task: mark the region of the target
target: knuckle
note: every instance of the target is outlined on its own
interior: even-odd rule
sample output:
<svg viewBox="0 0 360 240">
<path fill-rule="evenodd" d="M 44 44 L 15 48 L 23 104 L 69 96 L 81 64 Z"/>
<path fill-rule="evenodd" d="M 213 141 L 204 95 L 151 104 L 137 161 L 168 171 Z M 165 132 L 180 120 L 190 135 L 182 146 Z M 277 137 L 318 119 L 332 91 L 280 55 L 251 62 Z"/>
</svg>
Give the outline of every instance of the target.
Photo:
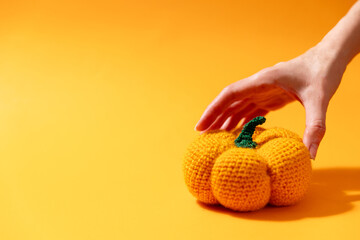
<svg viewBox="0 0 360 240">
<path fill-rule="evenodd" d="M 220 107 L 218 106 L 212 106 L 210 109 L 209 107 L 208 114 L 211 118 L 215 118 L 215 116 L 218 116 L 221 112 Z"/>
<path fill-rule="evenodd" d="M 258 87 L 267 87 L 274 84 L 276 79 L 277 79 L 278 73 L 278 72 L 277 68 L 273 67 L 269 67 L 260 71 L 256 76 L 257 76 L 254 80 L 256 83 Z"/>
<path fill-rule="evenodd" d="M 273 66 L 275 67 L 280 67 L 286 62 L 283 61 L 282 61 L 278 62 L 278 63 Z"/>
<path fill-rule="evenodd" d="M 231 84 L 227 86 L 222 90 L 222 94 L 232 97 L 236 96 L 235 95 L 235 92 L 234 88 L 232 84 Z"/>
<path fill-rule="evenodd" d="M 326 131 L 326 127 L 325 123 L 321 120 L 315 120 L 310 123 L 309 128 L 313 130 L 318 134 L 320 135 L 324 135 Z"/>
</svg>

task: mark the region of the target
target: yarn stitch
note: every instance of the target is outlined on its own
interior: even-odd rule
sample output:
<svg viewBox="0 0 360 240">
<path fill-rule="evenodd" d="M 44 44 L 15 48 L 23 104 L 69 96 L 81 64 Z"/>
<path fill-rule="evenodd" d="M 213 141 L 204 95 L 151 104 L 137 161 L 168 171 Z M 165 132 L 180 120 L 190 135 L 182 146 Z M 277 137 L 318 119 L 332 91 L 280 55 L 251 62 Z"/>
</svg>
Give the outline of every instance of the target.
<svg viewBox="0 0 360 240">
<path fill-rule="evenodd" d="M 279 206 L 289 206 L 297 203 L 304 197 L 311 182 L 312 167 L 309 152 L 298 135 L 288 130 L 279 127 L 267 129 L 257 126 L 265 122 L 265 117 L 260 116 L 255 118 L 243 127 L 230 132 L 221 130 L 213 130 L 198 136 L 187 149 L 183 161 L 183 169 L 186 186 L 192 195 L 202 202 L 208 204 L 220 204 L 227 208 L 237 211 L 256 211 L 268 204 Z"/>
</svg>

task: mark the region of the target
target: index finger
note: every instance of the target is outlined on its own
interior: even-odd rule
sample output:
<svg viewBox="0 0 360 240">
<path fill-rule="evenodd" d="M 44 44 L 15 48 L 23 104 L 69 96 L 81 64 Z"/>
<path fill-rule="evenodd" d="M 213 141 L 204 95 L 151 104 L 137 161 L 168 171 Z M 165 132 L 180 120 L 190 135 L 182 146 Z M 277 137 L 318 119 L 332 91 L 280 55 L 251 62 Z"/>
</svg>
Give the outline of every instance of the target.
<svg viewBox="0 0 360 240">
<path fill-rule="evenodd" d="M 201 131 L 207 129 L 212 123 L 229 105 L 235 101 L 242 99 L 251 95 L 251 85 L 249 79 L 243 79 L 224 88 L 220 93 L 209 105 L 206 109 L 198 122 L 195 127 L 195 130 Z"/>
</svg>

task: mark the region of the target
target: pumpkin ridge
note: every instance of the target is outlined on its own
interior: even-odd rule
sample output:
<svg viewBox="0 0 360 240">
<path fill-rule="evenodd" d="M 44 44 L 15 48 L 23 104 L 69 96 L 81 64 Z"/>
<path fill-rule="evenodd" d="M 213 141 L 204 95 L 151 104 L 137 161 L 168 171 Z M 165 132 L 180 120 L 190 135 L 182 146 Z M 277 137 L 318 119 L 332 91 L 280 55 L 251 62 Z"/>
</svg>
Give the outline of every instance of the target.
<svg viewBox="0 0 360 240">
<path fill-rule="evenodd" d="M 254 139 L 260 147 L 267 142 L 278 138 L 293 139 L 297 140 L 301 142 L 302 142 L 302 139 L 296 134 L 295 133 L 284 128 L 276 127 L 272 127 L 274 128 L 265 129 L 267 130 L 263 131 L 254 138 Z"/>
</svg>

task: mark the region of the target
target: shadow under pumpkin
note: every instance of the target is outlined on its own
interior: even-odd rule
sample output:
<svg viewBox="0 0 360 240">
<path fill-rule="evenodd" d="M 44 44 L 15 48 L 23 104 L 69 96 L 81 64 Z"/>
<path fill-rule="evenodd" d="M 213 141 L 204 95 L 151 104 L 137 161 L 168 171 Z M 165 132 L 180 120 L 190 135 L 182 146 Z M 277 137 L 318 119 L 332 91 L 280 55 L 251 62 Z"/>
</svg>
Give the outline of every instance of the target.
<svg viewBox="0 0 360 240">
<path fill-rule="evenodd" d="M 324 217 L 344 213 L 353 209 L 354 207 L 353 203 L 356 201 L 360 201 L 360 168 L 326 168 L 322 169 L 313 169 L 312 182 L 304 199 L 297 203 L 296 205 L 284 207 L 277 207 L 269 205 L 259 211 L 251 212 L 236 212 L 219 205 L 208 205 L 197 200 L 198 205 L 206 209 L 214 211 L 218 213 L 227 214 L 234 217 L 256 220 L 269 221 L 283 221 L 296 220 L 304 218 L 309 218 Z M 359 191 L 357 193 L 349 195 L 346 191 Z"/>
</svg>

